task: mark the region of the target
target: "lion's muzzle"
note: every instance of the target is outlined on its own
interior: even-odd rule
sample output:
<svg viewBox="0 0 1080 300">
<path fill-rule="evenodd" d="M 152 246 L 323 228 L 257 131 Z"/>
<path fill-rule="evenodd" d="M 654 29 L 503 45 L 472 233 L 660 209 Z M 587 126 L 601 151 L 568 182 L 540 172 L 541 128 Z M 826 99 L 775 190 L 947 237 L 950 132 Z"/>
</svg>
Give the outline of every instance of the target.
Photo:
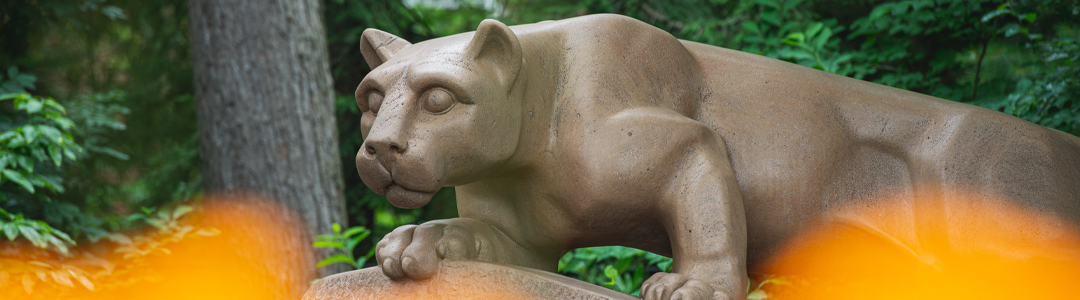
<svg viewBox="0 0 1080 300">
<path fill-rule="evenodd" d="M 432 172 L 426 172 L 424 166 L 411 161 L 406 153 L 405 148 L 396 144 L 380 143 L 373 141 L 366 141 L 356 156 L 356 164 L 358 172 L 364 184 L 377 193 L 386 196 L 388 201 L 394 206 L 402 208 L 417 208 L 426 205 L 440 188 L 438 184 L 423 184 L 433 182 L 428 175 Z M 401 178 L 394 178 L 396 174 Z"/>
</svg>

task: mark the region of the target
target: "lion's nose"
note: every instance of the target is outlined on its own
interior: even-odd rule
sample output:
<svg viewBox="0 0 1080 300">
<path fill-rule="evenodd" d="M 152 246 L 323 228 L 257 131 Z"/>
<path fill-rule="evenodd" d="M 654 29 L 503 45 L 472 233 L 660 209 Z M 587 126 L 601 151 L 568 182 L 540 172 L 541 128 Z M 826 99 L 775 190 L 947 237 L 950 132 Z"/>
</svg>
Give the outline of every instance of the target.
<svg viewBox="0 0 1080 300">
<path fill-rule="evenodd" d="M 385 155 L 391 155 L 404 153 L 407 148 L 407 143 L 403 143 L 395 141 L 385 140 L 369 140 L 365 142 L 366 146 L 366 150 L 369 155 L 375 156 L 380 154 Z"/>
</svg>

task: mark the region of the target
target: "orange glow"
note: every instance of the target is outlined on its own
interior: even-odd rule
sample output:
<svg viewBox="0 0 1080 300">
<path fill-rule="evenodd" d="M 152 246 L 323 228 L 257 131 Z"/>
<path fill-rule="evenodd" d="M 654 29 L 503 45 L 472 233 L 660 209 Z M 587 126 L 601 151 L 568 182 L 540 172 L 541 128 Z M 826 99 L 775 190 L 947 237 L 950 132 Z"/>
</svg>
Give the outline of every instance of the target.
<svg viewBox="0 0 1080 300">
<path fill-rule="evenodd" d="M 766 289 L 771 299 L 1074 299 L 1080 296 L 1080 240 L 1075 225 L 1057 216 L 983 195 L 953 191 L 936 191 L 920 197 L 898 197 L 873 204 L 862 203 L 835 211 L 784 248 L 778 256 L 756 272 L 788 276 L 785 284 Z"/>
<path fill-rule="evenodd" d="M 274 299 L 299 299 L 314 278 L 315 259 L 302 219 L 270 201 L 251 199 L 232 199 L 208 198 L 191 213 L 181 218 L 177 230 L 162 234 L 153 228 L 139 236 L 152 237 L 142 240 L 140 249 L 156 249 L 137 255 L 124 256 L 114 251 L 123 247 L 120 243 L 104 242 L 75 249 L 72 257 L 59 257 L 26 245 L 8 247 L 0 255 L 0 299 Z"/>
</svg>

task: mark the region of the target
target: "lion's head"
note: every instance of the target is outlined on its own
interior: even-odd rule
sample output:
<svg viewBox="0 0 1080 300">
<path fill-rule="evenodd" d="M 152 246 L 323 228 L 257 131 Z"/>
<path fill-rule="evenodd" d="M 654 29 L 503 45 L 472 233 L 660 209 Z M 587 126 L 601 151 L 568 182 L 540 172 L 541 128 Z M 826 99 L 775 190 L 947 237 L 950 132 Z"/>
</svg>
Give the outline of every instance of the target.
<svg viewBox="0 0 1080 300">
<path fill-rule="evenodd" d="M 517 148 L 521 125 L 521 102 L 510 96 L 522 64 L 522 51 L 516 36 L 506 25 L 494 20 L 484 20 L 475 33 L 466 33 L 413 44 L 383 31 L 368 29 L 362 34 L 361 51 L 372 70 L 358 86 L 355 96 L 362 115 L 362 134 L 365 140 L 356 157 L 357 169 L 364 183 L 375 192 L 386 196 L 393 205 L 404 208 L 415 208 L 425 205 L 441 187 L 466 184 L 478 180 L 511 158 Z"/>
</svg>

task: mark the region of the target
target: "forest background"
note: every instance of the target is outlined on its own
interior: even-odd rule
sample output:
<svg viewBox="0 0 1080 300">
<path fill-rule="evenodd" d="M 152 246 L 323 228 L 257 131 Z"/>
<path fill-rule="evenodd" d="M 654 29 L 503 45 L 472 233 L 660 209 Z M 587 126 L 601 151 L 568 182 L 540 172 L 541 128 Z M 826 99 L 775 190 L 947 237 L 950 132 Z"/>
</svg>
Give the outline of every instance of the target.
<svg viewBox="0 0 1080 300">
<path fill-rule="evenodd" d="M 623 0 L 551 1 L 519 0 L 458 1 L 324 0 L 323 5 L 334 91 L 349 226 L 370 229 L 370 235 L 350 232 L 356 243 L 346 248 L 355 268 L 375 265 L 365 259 L 382 236 L 397 226 L 457 216 L 453 188 L 444 188 L 427 207 L 409 210 L 395 208 L 362 184 L 352 161 L 362 142 L 353 91 L 369 70 L 359 51 L 359 39 L 364 28 L 377 28 L 414 42 L 474 30 L 481 20 L 491 17 L 512 25 L 598 13 L 622 14 L 645 21 L 679 38 L 763 55 L 846 76 L 997 110 L 1061 131 L 1080 136 L 1080 0 L 978 0 L 956 1 L 926 0 L 881 1 L 861 0 Z M 24 241 L 62 253 L 74 243 L 121 243 L 120 233 L 134 228 L 167 226 L 200 200 L 202 189 L 186 0 L 8 0 L 0 2 L 0 96 L 0 159 L 0 224 L 8 241 Z M 629 248 L 604 247 L 574 250 L 559 263 L 564 274 L 629 293 L 635 292 L 643 279 L 670 266 L 668 259 Z"/>
</svg>

